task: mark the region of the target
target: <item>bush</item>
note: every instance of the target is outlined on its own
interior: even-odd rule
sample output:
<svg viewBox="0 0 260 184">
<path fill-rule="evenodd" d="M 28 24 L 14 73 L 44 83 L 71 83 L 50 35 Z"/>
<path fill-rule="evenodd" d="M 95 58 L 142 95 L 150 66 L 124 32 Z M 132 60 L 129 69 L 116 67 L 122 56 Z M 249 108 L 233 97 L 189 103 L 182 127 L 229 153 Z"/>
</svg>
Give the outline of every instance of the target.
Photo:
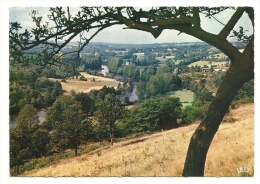
<svg viewBox="0 0 260 184">
<path fill-rule="evenodd" d="M 83 76 L 81 75 L 79 80 L 82 81 L 87 81 L 87 79 Z"/>
<path fill-rule="evenodd" d="M 182 117 L 181 124 L 184 125 L 188 125 L 192 123 L 196 120 L 200 118 L 202 118 L 203 112 L 202 108 L 195 106 L 189 106 L 191 105 L 187 106 L 183 109 L 182 113 Z"/>
<path fill-rule="evenodd" d="M 159 96 L 153 97 L 147 100 L 143 103 L 137 106 L 133 107 L 127 117 L 122 120 L 118 125 L 118 132 L 117 130 L 118 135 L 123 136 L 130 134 L 149 131 L 152 132 L 163 129 L 169 129 L 178 127 L 177 119 L 181 117 L 181 104 L 179 98 L 171 97 L 164 97 Z"/>
</svg>

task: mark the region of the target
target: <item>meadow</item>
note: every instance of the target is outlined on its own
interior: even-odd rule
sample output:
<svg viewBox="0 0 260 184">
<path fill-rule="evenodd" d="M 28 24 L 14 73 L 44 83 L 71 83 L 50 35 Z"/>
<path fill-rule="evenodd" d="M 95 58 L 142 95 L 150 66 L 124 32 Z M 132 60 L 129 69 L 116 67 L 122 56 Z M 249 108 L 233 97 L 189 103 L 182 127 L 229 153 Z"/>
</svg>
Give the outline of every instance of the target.
<svg viewBox="0 0 260 184">
<path fill-rule="evenodd" d="M 187 150 L 190 138 L 197 127 L 199 122 L 195 122 L 194 124 L 184 127 L 156 133 L 125 141 L 115 143 L 114 146 L 107 146 L 73 158 L 63 159 L 59 163 L 48 167 L 25 172 L 22 176 L 42 176 L 46 177 L 70 176 L 74 177 L 79 176 L 93 176 L 91 177 L 105 176 L 170 176 L 174 177 L 181 176 Z M 237 167 L 246 167 L 250 169 L 247 176 L 254 176 L 254 104 L 242 105 L 236 109 L 232 109 L 226 115 L 220 127 L 213 140 L 207 156 L 205 168 L 205 176 L 215 176 L 219 177 L 234 176 L 240 176 L 237 172 Z"/>
<path fill-rule="evenodd" d="M 182 90 L 167 92 L 165 95 L 167 96 L 178 97 L 180 98 L 180 102 L 181 102 L 183 106 L 190 105 L 191 105 L 192 102 L 194 98 L 194 93 L 192 91 L 188 90 L 184 90 L 186 89 Z"/>
</svg>

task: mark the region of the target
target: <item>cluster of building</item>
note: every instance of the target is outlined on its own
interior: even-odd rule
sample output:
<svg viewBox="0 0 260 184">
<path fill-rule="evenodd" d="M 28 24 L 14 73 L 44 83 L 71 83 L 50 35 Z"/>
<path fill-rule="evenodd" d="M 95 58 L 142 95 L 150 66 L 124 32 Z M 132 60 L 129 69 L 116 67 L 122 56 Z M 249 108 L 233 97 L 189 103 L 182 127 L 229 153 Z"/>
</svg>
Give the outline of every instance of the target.
<svg viewBox="0 0 260 184">
<path fill-rule="evenodd" d="M 208 65 L 206 68 L 205 65 L 202 69 L 202 72 L 212 72 L 223 71 L 227 71 L 228 70 L 230 66 L 230 62 L 225 63 L 227 64 L 216 65 L 218 66 L 212 66 L 212 64 L 209 68 Z"/>
<path fill-rule="evenodd" d="M 229 67 L 223 66 L 217 66 L 217 67 L 203 68 L 202 67 L 202 72 L 213 72 L 222 71 L 226 71 L 230 68 Z"/>
</svg>

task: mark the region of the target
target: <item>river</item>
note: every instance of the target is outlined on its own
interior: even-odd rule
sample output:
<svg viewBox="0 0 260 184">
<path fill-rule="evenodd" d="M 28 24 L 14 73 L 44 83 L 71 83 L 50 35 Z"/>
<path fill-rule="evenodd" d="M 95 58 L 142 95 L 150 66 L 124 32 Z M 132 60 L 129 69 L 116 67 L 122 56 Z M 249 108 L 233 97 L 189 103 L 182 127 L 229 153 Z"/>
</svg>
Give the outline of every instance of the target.
<svg viewBox="0 0 260 184">
<path fill-rule="evenodd" d="M 128 93 L 128 97 L 130 102 L 138 101 L 138 96 L 136 95 L 136 91 L 138 82 L 134 81 L 133 84 L 133 88 L 132 92 Z M 105 76 L 109 76 L 110 73 L 109 72 L 108 66 L 106 65 L 101 65 L 102 70 L 99 72 L 101 73 Z M 124 76 L 119 75 L 115 75 L 115 78 L 124 78 Z"/>
<path fill-rule="evenodd" d="M 106 76 L 110 73 L 109 72 L 108 66 L 104 65 L 101 65 L 101 69 L 102 68 L 100 73 L 101 73 L 105 76 Z"/>
</svg>

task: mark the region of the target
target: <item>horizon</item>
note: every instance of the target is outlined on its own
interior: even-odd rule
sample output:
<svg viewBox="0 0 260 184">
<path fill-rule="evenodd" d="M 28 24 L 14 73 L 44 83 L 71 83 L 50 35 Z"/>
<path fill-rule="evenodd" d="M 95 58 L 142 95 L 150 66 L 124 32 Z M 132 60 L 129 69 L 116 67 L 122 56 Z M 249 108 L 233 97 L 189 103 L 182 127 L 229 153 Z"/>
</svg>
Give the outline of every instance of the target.
<svg viewBox="0 0 260 184">
<path fill-rule="evenodd" d="M 193 41 L 177 42 L 162 42 L 146 43 L 119 43 L 113 42 L 97 41 L 90 41 L 89 44 L 93 43 L 106 44 L 111 44 L 126 45 L 146 45 L 161 44 L 173 44 L 178 43 L 176 44 L 183 43 L 201 43 L 208 44 L 208 43 L 201 41 Z M 72 42 L 70 43 L 76 43 L 76 41 Z"/>
</svg>

